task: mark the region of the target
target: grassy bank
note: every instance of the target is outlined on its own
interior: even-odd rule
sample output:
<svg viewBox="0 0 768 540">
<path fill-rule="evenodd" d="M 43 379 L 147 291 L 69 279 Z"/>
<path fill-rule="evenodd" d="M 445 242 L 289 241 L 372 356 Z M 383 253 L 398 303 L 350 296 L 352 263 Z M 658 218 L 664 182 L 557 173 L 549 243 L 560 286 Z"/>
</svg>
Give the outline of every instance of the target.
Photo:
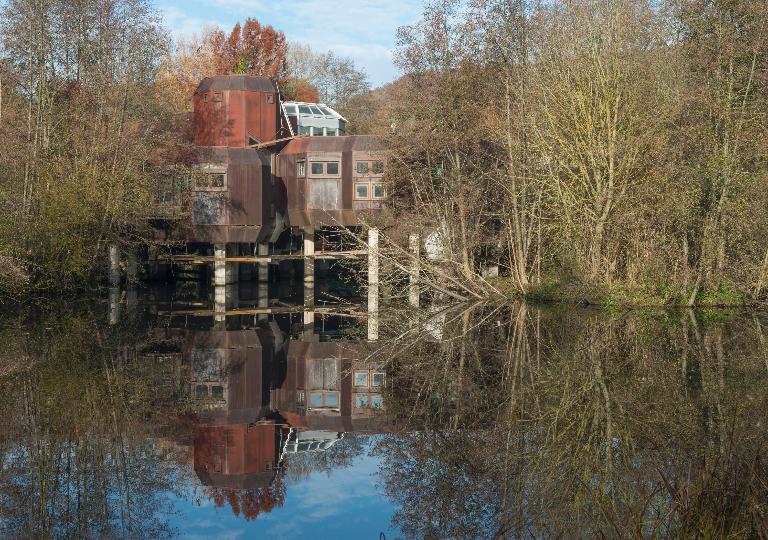
<svg viewBox="0 0 768 540">
<path fill-rule="evenodd" d="M 691 291 L 663 281 L 629 284 L 620 283 L 600 284 L 552 279 L 531 288 L 522 295 L 528 301 L 535 304 L 559 303 L 597 306 L 610 310 L 626 308 L 653 307 L 687 307 Z M 713 281 L 712 286 L 699 290 L 693 305 L 698 308 L 754 307 L 766 306 L 765 304 L 751 299 L 734 284 L 726 279 Z M 521 295 L 510 278 L 502 277 L 493 282 L 494 286 L 506 295 L 520 297 Z"/>
</svg>

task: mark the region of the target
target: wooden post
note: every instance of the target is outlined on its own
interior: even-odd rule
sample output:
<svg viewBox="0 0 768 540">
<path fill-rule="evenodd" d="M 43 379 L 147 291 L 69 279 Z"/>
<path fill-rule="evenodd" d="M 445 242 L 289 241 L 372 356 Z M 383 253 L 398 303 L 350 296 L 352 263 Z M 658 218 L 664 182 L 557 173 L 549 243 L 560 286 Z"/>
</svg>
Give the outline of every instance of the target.
<svg viewBox="0 0 768 540">
<path fill-rule="evenodd" d="M 109 283 L 111 287 L 119 287 L 120 283 L 120 253 L 118 243 L 111 243 L 109 246 Z"/>
<path fill-rule="evenodd" d="M 379 314 L 379 255 L 378 251 L 379 239 L 379 230 L 375 228 L 371 228 L 368 232 L 368 341 L 374 341 L 378 339 Z"/>
<path fill-rule="evenodd" d="M 419 285 L 418 286 L 420 269 L 420 240 L 418 234 L 411 234 L 409 237 L 409 249 L 413 258 L 411 262 L 411 270 L 409 278 L 409 304 L 414 307 L 419 307 L 420 302 Z"/>
</svg>

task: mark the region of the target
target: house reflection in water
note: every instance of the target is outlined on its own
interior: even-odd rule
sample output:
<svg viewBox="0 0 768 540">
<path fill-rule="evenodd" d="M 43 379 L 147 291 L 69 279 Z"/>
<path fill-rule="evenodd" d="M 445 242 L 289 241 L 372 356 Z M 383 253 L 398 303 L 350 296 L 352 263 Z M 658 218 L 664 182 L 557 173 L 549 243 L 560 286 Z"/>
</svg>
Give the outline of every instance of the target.
<svg viewBox="0 0 768 540">
<path fill-rule="evenodd" d="M 359 346 L 351 341 L 320 341 L 321 335 L 303 332 L 301 339 L 289 339 L 289 321 L 283 320 L 285 331 L 276 320 L 262 322 L 255 328 L 234 328 L 235 319 L 230 318 L 226 323 L 215 323 L 211 330 L 190 330 L 185 338 L 184 354 L 190 361 L 190 391 L 199 412 L 194 431 L 194 470 L 218 505 L 229 504 L 235 513 L 250 519 L 283 503 L 285 495 L 283 476 L 292 454 L 326 451 L 343 439 L 347 432 L 378 433 L 384 429 L 384 371 L 363 363 Z"/>
</svg>

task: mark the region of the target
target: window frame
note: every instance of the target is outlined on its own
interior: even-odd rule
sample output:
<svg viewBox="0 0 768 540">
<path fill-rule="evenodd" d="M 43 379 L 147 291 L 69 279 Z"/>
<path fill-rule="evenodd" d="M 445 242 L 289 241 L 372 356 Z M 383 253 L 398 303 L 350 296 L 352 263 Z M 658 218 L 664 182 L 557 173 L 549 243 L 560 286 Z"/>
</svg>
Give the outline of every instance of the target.
<svg viewBox="0 0 768 540">
<path fill-rule="evenodd" d="M 228 190 L 228 179 L 227 168 L 225 165 L 203 164 L 193 169 L 191 185 L 192 191 L 199 192 L 223 192 Z M 212 176 L 221 176 L 221 186 L 213 185 Z M 202 185 L 199 180 L 207 178 L 206 184 Z"/>
<path fill-rule="evenodd" d="M 307 161 L 303 159 L 302 160 L 298 160 L 296 164 L 296 171 L 297 177 L 303 178 L 306 177 L 306 173 L 307 169 L 306 167 Z"/>
</svg>

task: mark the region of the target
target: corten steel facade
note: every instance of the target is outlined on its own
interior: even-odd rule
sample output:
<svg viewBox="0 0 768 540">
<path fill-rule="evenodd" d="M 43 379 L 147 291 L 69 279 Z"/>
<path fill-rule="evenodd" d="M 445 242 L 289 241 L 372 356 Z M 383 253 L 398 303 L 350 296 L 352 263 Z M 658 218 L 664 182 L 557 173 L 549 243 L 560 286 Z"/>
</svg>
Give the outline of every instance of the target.
<svg viewBox="0 0 768 540">
<path fill-rule="evenodd" d="M 228 75 L 204 78 L 194 93 L 195 129 L 195 145 L 200 146 L 245 147 L 253 144 L 269 142 L 280 137 L 279 93 L 276 84 L 269 78 L 241 75 Z"/>
<path fill-rule="evenodd" d="M 187 211 L 189 216 L 164 229 L 158 229 L 158 235 L 165 239 L 216 244 L 274 242 L 287 227 L 316 228 L 323 226 L 354 226 L 360 224 L 359 213 L 383 208 L 384 145 L 372 136 L 336 136 L 288 137 L 289 130 L 276 84 L 268 78 L 242 75 L 227 75 L 205 78 L 194 93 L 194 138 L 196 152 Z"/>
<path fill-rule="evenodd" d="M 291 226 L 304 227 L 333 226 L 354 226 L 360 223 L 358 212 L 382 209 L 384 196 L 375 200 L 369 192 L 367 199 L 360 197 L 356 190 L 356 184 L 371 186 L 374 179 L 383 187 L 385 152 L 383 144 L 374 136 L 339 136 L 335 137 L 301 137 L 291 140 L 276 157 L 277 165 L 275 173 L 285 187 L 287 198 L 287 221 Z M 360 163 L 382 163 L 382 169 L 375 175 L 357 172 Z"/>
</svg>

